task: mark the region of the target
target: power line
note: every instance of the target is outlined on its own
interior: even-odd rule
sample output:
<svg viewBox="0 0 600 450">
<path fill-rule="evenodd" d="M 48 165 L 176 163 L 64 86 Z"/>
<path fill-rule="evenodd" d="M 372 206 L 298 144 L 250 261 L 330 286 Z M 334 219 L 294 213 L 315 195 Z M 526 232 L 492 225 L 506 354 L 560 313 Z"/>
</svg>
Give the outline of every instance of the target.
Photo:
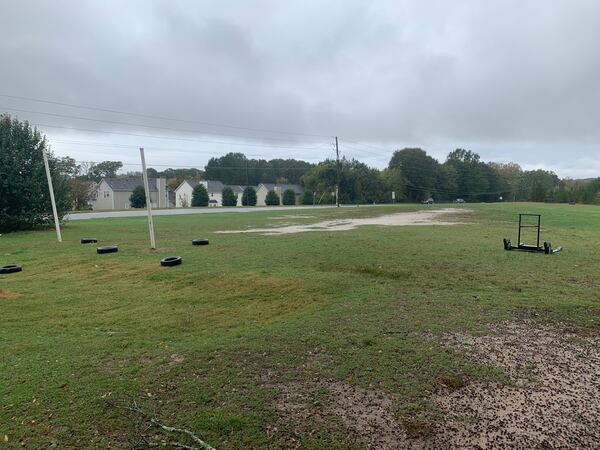
<svg viewBox="0 0 600 450">
<path fill-rule="evenodd" d="M 81 105 L 43 99 L 5 94 L 0 93 L 0 97 L 15 99 L 62 106 L 81 109 L 125 115 L 135 117 L 163 120 L 217 127 L 234 129 L 250 131 L 301 136 L 324 138 L 331 138 L 331 136 L 286 131 L 255 128 L 199 121 L 182 119 L 163 116 L 151 115 L 112 109 Z"/>
<path fill-rule="evenodd" d="M 118 125 L 122 125 L 146 128 L 187 133 L 196 133 L 220 136 L 259 140 L 267 140 L 304 143 L 305 141 L 294 140 L 279 138 L 256 136 L 229 134 L 210 132 L 205 132 L 198 130 L 183 129 L 142 124 L 130 122 L 126 122 L 92 118 L 63 114 L 39 111 L 27 110 L 23 109 L 0 106 L 0 109 L 5 110 L 34 114 L 43 115 L 61 118 L 65 118 L 95 122 Z"/>
<path fill-rule="evenodd" d="M 52 143 L 63 143 L 75 145 L 80 145 L 112 148 L 133 149 L 137 149 L 138 145 L 132 144 L 100 142 L 78 141 L 55 139 L 54 139 L 53 138 Z M 198 150 L 167 147 L 162 147 L 146 146 L 145 149 L 150 150 L 167 151 L 173 153 L 206 154 L 204 155 L 219 156 L 226 156 L 224 155 L 215 155 L 215 152 L 211 151 Z M 256 158 L 260 158 L 267 159 L 264 155 L 244 153 L 244 156 L 248 156 Z M 269 154 L 268 159 L 288 159 L 290 158 L 271 155 Z M 320 160 L 320 157 L 303 157 L 302 160 Z"/>
<path fill-rule="evenodd" d="M 291 147 L 287 146 L 256 144 L 236 142 L 216 141 L 206 140 L 191 138 L 174 137 L 133 133 L 80 128 L 74 127 L 70 127 L 48 124 L 37 123 L 36 126 L 71 130 L 97 133 L 121 135 L 157 139 L 162 139 L 180 141 L 207 143 L 226 145 L 231 145 L 246 146 L 264 148 L 274 148 L 295 150 L 299 149 L 312 150 L 318 150 L 323 147 L 305 147 L 295 146 Z"/>
</svg>

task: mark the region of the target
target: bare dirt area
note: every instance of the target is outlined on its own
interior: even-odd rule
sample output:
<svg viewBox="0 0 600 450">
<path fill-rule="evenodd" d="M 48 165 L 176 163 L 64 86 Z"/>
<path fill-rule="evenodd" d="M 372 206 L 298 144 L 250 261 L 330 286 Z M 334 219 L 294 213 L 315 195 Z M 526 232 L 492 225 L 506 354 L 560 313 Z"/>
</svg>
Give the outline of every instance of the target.
<svg viewBox="0 0 600 450">
<path fill-rule="evenodd" d="M 490 334 L 474 336 L 459 333 L 444 336 L 442 344 L 465 350 L 475 362 L 502 368 L 515 385 L 473 383 L 453 392 L 437 395 L 433 400 L 446 414 L 446 423 L 440 439 L 451 447 L 476 448 L 598 448 L 600 439 L 600 337 L 580 337 L 564 326 L 543 326 L 531 321 L 501 323 L 490 328 Z"/>
<path fill-rule="evenodd" d="M 369 448 L 386 449 L 432 449 L 449 448 L 486 449 L 521 448 L 555 449 L 560 448 L 598 448 L 600 438 L 600 337 L 580 337 L 563 326 L 540 325 L 531 321 L 501 323 L 490 327 L 489 334 L 478 336 L 458 333 L 448 334 L 437 340 L 446 346 L 463 351 L 475 362 L 501 368 L 510 379 L 507 384 L 474 382 L 456 385 L 438 380 L 441 387 L 430 399 L 432 411 L 409 417 L 399 417 L 395 412 L 402 403 L 402 399 L 374 387 L 369 389 L 338 380 L 316 380 L 272 385 L 277 394 L 273 405 L 284 422 L 300 427 L 310 418 L 331 427 L 337 425 L 347 429 L 349 438 Z M 293 431 L 298 444 L 306 431 L 299 428 Z"/>
<path fill-rule="evenodd" d="M 367 218 L 339 219 L 326 221 L 310 224 L 291 224 L 287 223 L 283 226 L 272 228 L 259 228 L 243 230 L 218 231 L 215 233 L 259 233 L 263 235 L 274 235 L 289 234 L 313 231 L 345 231 L 352 230 L 358 227 L 368 225 L 391 226 L 422 225 L 453 225 L 459 223 L 440 220 L 442 216 L 460 213 L 471 212 L 465 209 L 449 208 L 443 209 L 412 212 L 405 212 Z"/>
<path fill-rule="evenodd" d="M 17 297 L 18 295 L 18 294 L 13 292 L 0 289 L 0 299 L 4 299 Z"/>
</svg>

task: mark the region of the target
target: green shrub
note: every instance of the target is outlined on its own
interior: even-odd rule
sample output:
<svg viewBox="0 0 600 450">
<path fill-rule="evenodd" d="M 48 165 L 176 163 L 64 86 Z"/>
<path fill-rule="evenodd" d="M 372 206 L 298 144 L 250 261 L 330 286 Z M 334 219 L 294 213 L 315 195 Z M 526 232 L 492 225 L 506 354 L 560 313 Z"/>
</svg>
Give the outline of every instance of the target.
<svg viewBox="0 0 600 450">
<path fill-rule="evenodd" d="M 302 196 L 301 199 L 301 204 L 304 205 L 311 205 L 314 203 L 314 199 L 313 192 L 311 191 L 305 191 Z"/>
<path fill-rule="evenodd" d="M 199 184 L 193 189 L 192 196 L 192 203 L 191 203 L 193 207 L 207 207 L 209 203 L 209 197 L 208 192 L 206 188 L 203 184 Z"/>
<path fill-rule="evenodd" d="M 292 189 L 289 189 L 285 190 L 282 197 L 282 201 L 283 205 L 295 205 L 296 203 L 296 197 L 295 193 Z"/>
<path fill-rule="evenodd" d="M 272 190 L 267 193 L 265 200 L 265 204 L 269 206 L 275 206 L 280 205 L 280 199 L 276 192 Z"/>
<path fill-rule="evenodd" d="M 245 206 L 256 206 L 257 202 L 257 197 L 256 190 L 251 186 L 249 186 L 244 189 L 242 196 L 242 205 Z"/>
<path fill-rule="evenodd" d="M 129 198 L 130 203 L 131 207 L 136 208 L 143 208 L 146 206 L 146 202 L 145 191 L 144 187 L 140 185 L 135 188 Z"/>
<path fill-rule="evenodd" d="M 233 191 L 231 187 L 227 186 L 222 190 L 222 205 L 225 206 L 236 206 L 237 204 L 237 196 Z"/>
</svg>

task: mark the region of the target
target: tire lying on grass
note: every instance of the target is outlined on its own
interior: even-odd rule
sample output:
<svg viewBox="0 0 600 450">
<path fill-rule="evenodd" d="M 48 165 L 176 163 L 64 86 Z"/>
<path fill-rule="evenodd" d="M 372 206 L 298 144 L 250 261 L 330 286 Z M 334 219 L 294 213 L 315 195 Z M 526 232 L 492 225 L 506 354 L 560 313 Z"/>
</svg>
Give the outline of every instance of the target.
<svg viewBox="0 0 600 450">
<path fill-rule="evenodd" d="M 6 265 L 0 266 L 0 274 L 8 274 L 12 273 L 21 272 L 23 268 L 19 265 L 15 264 L 8 264 L 10 265 Z"/>
<path fill-rule="evenodd" d="M 81 240 L 81 244 L 97 243 L 98 242 L 97 238 L 89 237 L 87 238 L 82 238 Z"/>
<path fill-rule="evenodd" d="M 97 248 L 97 252 L 98 254 L 102 254 L 118 252 L 118 246 L 114 245 L 110 246 L 99 247 Z"/>
<path fill-rule="evenodd" d="M 192 239 L 192 244 L 195 245 L 207 245 L 209 244 L 209 240 L 207 239 L 194 239 L 193 241 Z"/>
<path fill-rule="evenodd" d="M 179 256 L 171 256 L 173 257 L 162 258 L 160 262 L 161 266 L 168 267 L 176 266 L 181 264 L 183 259 Z"/>
</svg>

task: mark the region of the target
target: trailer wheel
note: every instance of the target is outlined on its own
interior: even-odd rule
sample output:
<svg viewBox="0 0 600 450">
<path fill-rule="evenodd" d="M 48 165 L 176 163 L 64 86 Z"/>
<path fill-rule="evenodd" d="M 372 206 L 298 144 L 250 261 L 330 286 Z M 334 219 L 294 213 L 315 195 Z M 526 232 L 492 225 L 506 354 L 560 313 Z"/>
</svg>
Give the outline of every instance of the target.
<svg viewBox="0 0 600 450">
<path fill-rule="evenodd" d="M 97 249 L 97 253 L 100 254 L 104 254 L 118 252 L 118 246 L 114 245 L 110 246 L 98 247 Z"/>
<path fill-rule="evenodd" d="M 0 274 L 8 274 L 12 273 L 21 272 L 23 268 L 19 265 L 15 264 L 8 264 L 10 265 L 6 265 L 0 266 Z"/>
<path fill-rule="evenodd" d="M 209 244 L 209 240 L 207 239 L 194 239 L 193 241 L 192 239 L 192 244 L 195 245 L 207 245 Z"/>
<path fill-rule="evenodd" d="M 544 253 L 547 254 L 551 254 L 552 252 L 552 247 L 550 242 L 544 242 L 543 246 L 544 248 Z"/>
<path fill-rule="evenodd" d="M 176 266 L 181 264 L 183 259 L 179 256 L 171 256 L 173 257 L 168 257 L 160 260 L 162 261 L 160 261 L 161 266 L 168 267 Z"/>
<path fill-rule="evenodd" d="M 81 244 L 97 243 L 98 242 L 97 238 L 91 237 L 87 238 L 82 238 L 81 240 Z"/>
<path fill-rule="evenodd" d="M 512 249 L 511 242 L 509 239 L 504 238 L 503 241 L 504 249 L 506 250 L 510 250 Z"/>
</svg>

